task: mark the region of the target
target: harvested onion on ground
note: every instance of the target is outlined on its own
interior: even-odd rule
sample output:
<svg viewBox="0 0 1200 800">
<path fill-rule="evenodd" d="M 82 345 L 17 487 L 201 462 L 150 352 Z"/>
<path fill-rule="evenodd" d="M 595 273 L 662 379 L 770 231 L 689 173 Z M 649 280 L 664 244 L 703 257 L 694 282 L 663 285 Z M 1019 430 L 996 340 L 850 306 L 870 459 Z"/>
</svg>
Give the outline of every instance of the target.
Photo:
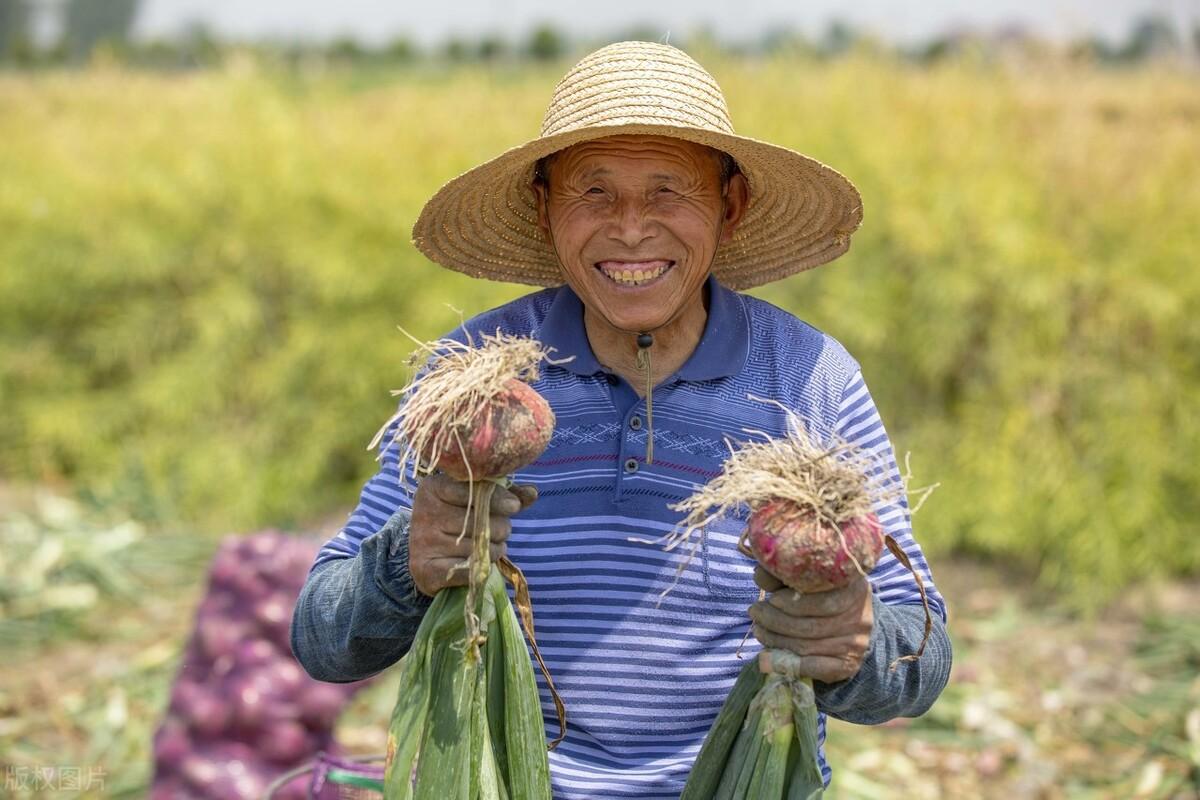
<svg viewBox="0 0 1200 800">
<path fill-rule="evenodd" d="M 154 775 L 148 796 L 153 800 L 225 800 L 260 797 L 273 779 L 323 752 L 337 753 L 333 729 L 340 713 L 367 683 L 331 684 L 309 679 L 291 652 L 288 632 L 294 604 L 320 543 L 273 531 L 264 531 L 251 536 L 226 538 L 212 561 L 207 590 L 197 612 L 194 629 L 182 657 L 164 719 L 153 739 Z M 300 800 L 309 796 L 307 780 L 300 778 L 288 782 L 273 795 L 279 800 Z"/>
<path fill-rule="evenodd" d="M 424 346 L 419 356 L 430 356 L 428 365 L 402 393 L 401 409 L 384 429 L 399 421 L 395 439 L 404 446 L 401 465 L 412 464 L 417 477 L 438 469 L 471 485 L 463 536 L 473 535 L 474 546 L 467 566 L 469 585 L 441 590 L 423 618 L 410 651 L 401 662 L 401 684 L 389 731 L 384 793 L 388 800 L 467 800 L 501 798 L 538 800 L 551 797 L 544 727 L 531 661 L 504 580 L 512 582 L 527 635 L 537 656 L 527 589 L 522 572 L 505 559 L 493 566 L 488 554 L 488 512 L 492 494 L 511 472 L 532 462 L 544 450 L 553 431 L 554 416 L 545 400 L 525 382 L 535 380 L 547 352 L 534 340 L 498 334 L 483 337 L 478 346 L 445 340 Z M 557 694 L 560 727 L 566 722 Z"/>
<path fill-rule="evenodd" d="M 881 485 L 879 476 L 887 474 L 870 454 L 839 441 L 823 446 L 807 433 L 798 417 L 788 412 L 789 429 L 787 437 L 747 443 L 731 454 L 719 476 L 674 508 L 687 514 L 668 546 L 672 549 L 692 539 L 693 553 L 707 525 L 744 507 L 751 511 L 738 547 L 796 592 L 821 592 L 841 587 L 872 570 L 885 544 L 910 569 L 906 555 L 884 532 L 873 510 L 877 503 L 898 497 L 905 489 Z M 701 748 L 681 800 L 746 799 L 763 800 L 809 800 L 822 796 L 824 783 L 817 762 L 817 712 L 811 679 L 796 673 L 797 656 L 785 650 L 767 650 L 744 667 Z"/>
</svg>

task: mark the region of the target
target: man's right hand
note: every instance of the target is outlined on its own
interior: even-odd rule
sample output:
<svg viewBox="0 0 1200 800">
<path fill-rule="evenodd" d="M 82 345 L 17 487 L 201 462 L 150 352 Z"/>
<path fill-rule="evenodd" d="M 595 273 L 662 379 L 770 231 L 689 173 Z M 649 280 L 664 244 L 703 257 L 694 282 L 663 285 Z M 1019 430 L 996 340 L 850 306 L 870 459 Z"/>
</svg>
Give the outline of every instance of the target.
<svg viewBox="0 0 1200 800">
<path fill-rule="evenodd" d="M 457 481 L 444 474 L 436 473 L 421 478 L 413 499 L 413 510 L 409 533 L 409 570 L 417 590 L 428 596 L 433 596 L 443 588 L 466 585 L 468 577 L 466 563 L 471 552 L 473 531 L 470 525 L 466 526 L 467 536 L 463 534 L 470 492 L 468 483 Z M 494 561 L 505 555 L 505 543 L 511 531 L 510 517 L 532 504 L 537 498 L 536 486 L 531 485 L 515 485 L 508 489 L 497 487 L 492 496 L 490 507 L 490 557 Z"/>
</svg>

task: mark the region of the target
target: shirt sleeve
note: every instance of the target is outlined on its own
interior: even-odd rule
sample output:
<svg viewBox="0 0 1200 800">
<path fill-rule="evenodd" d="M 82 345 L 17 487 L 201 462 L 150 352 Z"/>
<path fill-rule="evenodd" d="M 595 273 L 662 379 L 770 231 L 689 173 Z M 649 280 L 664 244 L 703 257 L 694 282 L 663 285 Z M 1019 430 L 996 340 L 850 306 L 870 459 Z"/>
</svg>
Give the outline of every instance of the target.
<svg viewBox="0 0 1200 800">
<path fill-rule="evenodd" d="M 900 490 L 903 486 L 894 452 L 880 416 L 861 374 L 858 370 L 851 377 L 843 391 L 835 433 L 848 443 L 873 455 L 878 465 L 872 476 L 885 491 Z M 929 566 L 913 534 L 910 509 L 905 494 L 899 491 L 896 500 L 876 502 L 875 511 L 885 532 L 895 540 L 923 581 L 931 611 L 945 621 L 947 617 L 946 605 L 934 582 Z M 914 575 L 886 548 L 869 577 L 875 593 L 883 603 L 891 605 L 922 604 Z"/>
<path fill-rule="evenodd" d="M 401 444 L 392 441 L 398 422 L 392 422 L 385 431 L 380 447 L 380 469 L 364 486 L 358 504 L 343 528 L 320 549 L 297 601 L 291 625 L 291 644 L 294 655 L 313 678 L 334 682 L 350 682 L 375 674 L 400 659 L 407 651 L 432 600 L 415 589 L 408 567 L 409 524 L 411 519 L 413 475 L 409 466 L 404 484 L 400 480 Z"/>
<path fill-rule="evenodd" d="M 292 653 L 312 678 L 331 682 L 351 682 L 374 675 L 401 659 L 409 649 L 432 599 L 420 594 L 407 571 L 409 512 L 399 509 L 377 533 L 365 538 L 355 557 L 333 557 L 313 569 L 294 606 L 290 635 Z"/>
<path fill-rule="evenodd" d="M 900 491 L 893 500 L 877 502 L 875 510 L 886 533 L 893 537 L 923 580 L 932 616 L 932 627 L 921 658 L 902 662 L 899 658 L 917 653 L 924 635 L 925 617 L 918 585 L 912 573 L 886 548 L 869 576 L 875 625 L 860 671 L 847 681 L 830 684 L 814 681 L 819 710 L 842 720 L 862 724 L 877 724 L 899 716 L 919 716 L 931 707 L 947 683 L 952 662 L 952 648 L 945 624 L 947 615 L 945 602 L 934 584 L 930 569 L 912 532 L 911 515 L 906 496 Z M 843 391 L 836 430 L 840 438 L 875 455 L 878 465 L 875 476 L 886 490 L 903 486 L 889 438 L 860 372 L 854 373 Z"/>
</svg>

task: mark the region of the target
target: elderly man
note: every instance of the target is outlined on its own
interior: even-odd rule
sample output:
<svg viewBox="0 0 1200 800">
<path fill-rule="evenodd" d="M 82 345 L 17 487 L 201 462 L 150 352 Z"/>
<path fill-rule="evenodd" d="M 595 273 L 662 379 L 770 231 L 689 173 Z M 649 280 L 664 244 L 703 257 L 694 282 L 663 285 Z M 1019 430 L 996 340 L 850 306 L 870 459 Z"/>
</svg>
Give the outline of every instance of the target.
<svg viewBox="0 0 1200 800">
<path fill-rule="evenodd" d="M 682 555 L 649 545 L 681 520 L 669 507 L 718 473 L 729 440 L 786 433 L 787 415 L 772 399 L 799 416 L 814 434 L 840 437 L 882 456 L 892 483 L 900 481 L 890 444 L 856 361 L 834 339 L 781 310 L 731 289 L 756 286 L 826 262 L 845 252 L 862 215 L 860 197 L 846 178 L 804 155 L 733 134 L 719 87 L 692 59 L 666 45 L 622 42 L 587 56 L 558 84 L 539 137 L 447 183 L 426 205 L 413 233 L 418 248 L 444 266 L 481 277 L 550 286 L 477 317 L 453 335 L 501 331 L 535 337 L 568 361 L 546 367 L 536 385 L 557 414 L 557 428 L 546 452 L 492 500 L 493 557 L 506 553 L 529 578 L 540 648 L 570 714 L 566 737 L 550 758 L 555 797 L 677 797 L 704 738 L 753 643 L 741 644 L 748 628 L 763 645 L 793 650 L 815 683 L 824 739 L 824 713 L 865 725 L 925 712 L 947 681 L 951 657 L 943 604 L 912 534 L 906 501 L 879 505 L 877 515 L 923 576 L 935 619 L 924 657 L 889 668 L 899 656 L 916 652 L 926 622 L 915 580 L 887 553 L 868 577 L 830 592 L 798 596 L 737 551 L 738 520 L 708 528 L 699 551 L 674 583 Z M 398 447 L 384 444 L 381 470 L 365 487 L 358 507 L 317 558 L 293 618 L 293 650 L 311 675 L 327 681 L 352 681 L 376 673 L 403 657 L 433 594 L 467 578 L 459 569 L 471 545 L 460 541 L 468 488 L 442 475 L 425 476 L 411 495 L 401 485 Z M 540 683 L 548 729 L 556 734 L 557 721 L 546 684 Z"/>
</svg>

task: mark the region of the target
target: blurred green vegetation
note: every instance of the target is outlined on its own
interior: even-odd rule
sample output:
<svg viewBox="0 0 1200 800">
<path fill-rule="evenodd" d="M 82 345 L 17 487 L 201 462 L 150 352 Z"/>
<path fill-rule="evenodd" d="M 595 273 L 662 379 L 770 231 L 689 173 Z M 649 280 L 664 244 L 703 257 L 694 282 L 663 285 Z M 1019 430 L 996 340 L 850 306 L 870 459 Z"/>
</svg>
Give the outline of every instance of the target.
<svg viewBox="0 0 1200 800">
<path fill-rule="evenodd" d="M 924 717 L 862 727 L 831 719 L 827 751 L 835 772 L 829 800 L 883 800 L 887 798 L 996 798 L 1192 800 L 1200 788 L 1200 623 L 1193 611 L 1200 602 L 1200 582 L 1171 582 L 1126 593 L 1109 607 L 1103 619 L 1085 620 L 1037 597 L 1028 578 L 967 559 L 939 559 L 942 591 L 953 599 L 955 668 L 939 701 Z M 110 509 L 0 485 L 0 679 L 0 768 L 8 798 L 145 798 L 152 771 L 151 741 L 168 701 L 172 681 L 186 664 L 184 653 L 217 540 L 178 529 L 132 523 Z M 389 668 L 340 716 L 336 739 L 349 753 L 382 754 L 400 675 Z M 79 768 L 92 789 L 70 790 L 60 769 Z"/>
<path fill-rule="evenodd" d="M 529 289 L 471 280 L 428 263 L 407 241 L 422 201 L 452 176 L 533 136 L 562 64 L 453 69 L 280 71 L 234 58 L 221 69 L 168 76 L 112 68 L 0 76 L 0 477 L 70 485 L 148 520 L 223 530 L 290 523 L 351 506 L 375 466 L 364 445 L 395 408 L 388 391 L 405 383 L 409 342 L 395 326 L 428 338 Z M 860 361 L 899 453 L 912 450 L 916 484 L 943 483 L 916 519 L 918 536 L 930 552 L 960 551 L 1018 565 L 1084 607 L 1101 603 L 1134 579 L 1200 572 L 1199 515 L 1200 280 L 1194 267 L 1200 247 L 1200 94 L 1194 76 L 1159 65 L 1114 72 L 1063 62 L 1004 67 L 963 58 L 923 67 L 860 53 L 833 62 L 794 58 L 705 61 L 725 89 L 739 131 L 811 154 L 849 176 L 863 193 L 867 217 L 847 256 L 756 292 L 839 338 Z"/>
<path fill-rule="evenodd" d="M 5 797 L 69 797 L 145 798 L 152 767 L 150 739 L 160 720 L 187 636 L 207 564 L 217 544 L 216 539 L 164 527 L 151 528 L 125 518 L 118 510 L 77 502 L 54 494 L 0 485 L 0 692 L 0 763 Z M 78 769 L 73 790 L 63 769 Z"/>
</svg>

